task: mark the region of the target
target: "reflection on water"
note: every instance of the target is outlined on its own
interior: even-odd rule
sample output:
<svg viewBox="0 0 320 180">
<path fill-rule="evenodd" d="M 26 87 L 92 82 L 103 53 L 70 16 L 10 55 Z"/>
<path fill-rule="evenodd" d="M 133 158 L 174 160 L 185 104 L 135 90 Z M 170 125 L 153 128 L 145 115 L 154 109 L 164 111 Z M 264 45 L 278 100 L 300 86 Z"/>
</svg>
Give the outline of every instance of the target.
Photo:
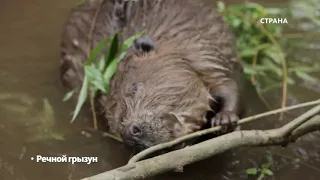
<svg viewBox="0 0 320 180">
<path fill-rule="evenodd" d="M 9 180 L 17 179 L 21 180 L 60 179 L 77 179 L 95 174 L 121 166 L 128 160 L 130 154 L 120 143 L 104 138 L 80 124 L 70 124 L 70 114 L 73 109 L 72 103 L 62 103 L 64 92 L 58 79 L 58 71 L 59 39 L 62 27 L 70 8 L 77 4 L 76 0 L 64 1 L 60 0 L 50 1 L 32 0 L 16 2 L 8 0 L 3 0 L 0 10 L 1 14 L 0 19 L 1 24 L 0 33 L 0 52 L 1 56 L 0 73 L 0 119 L 0 179 Z M 272 179 L 290 180 L 297 179 L 313 180 L 320 176 L 320 137 L 318 132 L 306 136 L 301 140 L 285 149 L 277 147 L 263 148 L 240 148 L 207 160 L 186 167 L 184 174 L 170 173 L 153 179 L 249 179 L 245 173 L 245 168 L 256 167 L 267 161 L 266 157 L 269 153 L 275 162 L 273 169 L 275 174 Z M 310 84 L 302 83 L 301 85 L 290 87 L 289 104 L 312 100 L 320 96 L 320 89 L 319 84 Z M 37 163 L 30 158 L 37 155 L 50 156 L 90 156 L 98 157 L 98 163 L 89 164 L 81 163 L 72 164 L 62 163 Z M 248 113 L 253 114 L 262 112 L 266 110 L 261 102 L 251 95 L 247 99 L 250 108 Z M 292 57 L 296 59 L 310 59 L 317 60 L 319 47 L 312 50 L 304 50 L 300 53 L 292 53 Z M 270 121 L 276 117 L 270 117 L 248 125 L 244 128 L 272 128 Z M 85 122 L 90 121 L 90 116 L 84 112 L 79 122 Z M 303 110 L 298 110 L 290 113 L 287 117 L 294 117 L 303 112 Z M 247 94 L 254 94 L 253 89 L 248 85 Z M 279 96 L 272 98 L 278 103 Z M 267 4 L 273 4 L 279 1 L 271 1 Z M 297 164 L 297 157 L 301 162 Z"/>
</svg>

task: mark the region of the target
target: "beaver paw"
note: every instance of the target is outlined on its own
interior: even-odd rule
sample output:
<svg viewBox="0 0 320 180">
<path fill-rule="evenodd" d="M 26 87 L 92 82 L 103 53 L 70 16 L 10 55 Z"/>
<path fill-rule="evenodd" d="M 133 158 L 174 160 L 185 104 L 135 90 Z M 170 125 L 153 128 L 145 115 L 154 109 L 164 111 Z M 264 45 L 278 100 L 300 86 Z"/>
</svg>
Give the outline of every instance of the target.
<svg viewBox="0 0 320 180">
<path fill-rule="evenodd" d="M 211 123 L 212 127 L 219 126 L 221 126 L 221 130 L 219 134 L 223 134 L 237 130 L 238 126 L 237 127 L 237 123 L 239 119 L 239 117 L 233 112 L 227 111 L 223 111 L 218 113 L 211 119 Z"/>
</svg>

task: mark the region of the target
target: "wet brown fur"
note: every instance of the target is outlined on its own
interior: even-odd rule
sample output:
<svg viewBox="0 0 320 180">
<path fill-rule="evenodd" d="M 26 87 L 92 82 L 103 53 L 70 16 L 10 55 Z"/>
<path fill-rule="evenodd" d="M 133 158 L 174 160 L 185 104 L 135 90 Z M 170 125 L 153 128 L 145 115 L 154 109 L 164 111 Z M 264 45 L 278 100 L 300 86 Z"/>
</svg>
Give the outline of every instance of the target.
<svg viewBox="0 0 320 180">
<path fill-rule="evenodd" d="M 239 116 L 242 110 L 240 97 L 241 91 L 240 82 L 241 65 L 235 49 L 234 37 L 228 26 L 224 23 L 221 17 L 212 6 L 208 6 L 201 2 L 190 0 L 139 0 L 135 3 L 127 2 L 117 13 L 113 13 L 115 4 L 110 2 L 108 7 L 104 7 L 98 19 L 93 38 L 95 44 L 104 37 L 114 32 L 116 28 L 120 28 L 120 36 L 123 40 L 143 30 L 153 40 L 156 47 L 154 51 L 142 54 L 131 51 L 119 65 L 116 73 L 111 82 L 111 95 L 102 95 L 98 100 L 104 110 L 104 116 L 107 120 L 110 131 L 123 137 L 126 143 L 142 149 L 199 130 L 208 124 L 207 112 L 211 110 L 212 101 L 219 101 L 217 97 L 221 96 L 227 99 L 229 103 L 222 106 L 222 111 L 232 111 Z M 65 85 L 79 83 L 72 88 L 79 86 L 82 71 L 80 67 L 72 68 L 76 63 L 66 60 L 66 56 L 74 57 L 80 54 L 80 59 L 84 60 L 87 43 L 86 38 L 79 36 L 79 31 L 84 31 L 88 29 L 86 21 L 75 23 L 69 22 L 76 21 L 75 16 L 70 19 L 65 32 L 70 33 L 61 40 L 70 42 L 69 44 L 63 43 L 62 64 L 71 64 L 60 74 Z M 133 137 L 130 130 L 133 125 L 140 127 L 143 132 L 143 136 Z M 72 38 L 78 39 L 83 48 L 74 48 L 72 51 L 68 49 Z M 70 69 L 80 75 L 73 78 L 63 78 Z M 86 16 L 86 14 L 81 15 L 81 10 L 79 16 Z"/>
<path fill-rule="evenodd" d="M 114 33 L 119 27 L 118 18 L 115 14 L 115 9 L 114 11 L 115 4 L 112 0 L 103 1 L 100 6 L 100 0 L 93 0 L 85 3 L 71 10 L 69 16 L 62 33 L 60 47 L 61 47 L 60 54 L 60 78 L 64 86 L 70 89 L 78 88 L 82 85 L 84 71 L 80 63 L 83 63 L 88 58 L 89 48 L 89 43 L 92 49 L 103 39 L 108 36 Z M 97 16 L 96 21 L 97 22 L 93 23 L 94 17 L 99 8 L 99 13 Z M 94 26 L 91 38 L 90 37 L 90 32 L 92 25 Z"/>
</svg>

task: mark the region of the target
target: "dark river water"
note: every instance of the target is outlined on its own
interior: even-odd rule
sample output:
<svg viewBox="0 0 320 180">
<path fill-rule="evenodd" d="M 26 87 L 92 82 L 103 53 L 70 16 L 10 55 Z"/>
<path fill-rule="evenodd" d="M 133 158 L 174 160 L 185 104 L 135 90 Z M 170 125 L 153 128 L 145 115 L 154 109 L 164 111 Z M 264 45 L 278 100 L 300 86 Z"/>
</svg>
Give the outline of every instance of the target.
<svg viewBox="0 0 320 180">
<path fill-rule="evenodd" d="M 0 139 L 0 180 L 74 180 L 100 173 L 124 165 L 130 156 L 130 152 L 125 149 L 123 145 L 111 139 L 103 138 L 97 133 L 80 124 L 70 124 L 71 114 L 74 104 L 62 102 L 65 93 L 59 81 L 59 45 L 62 28 L 70 9 L 76 5 L 77 0 L 29 0 L 19 1 L 3 0 L 0 9 Z M 183 173 L 170 173 L 159 176 L 153 179 L 220 180 L 257 179 L 257 176 L 249 176 L 244 172 L 248 168 L 257 167 L 266 162 L 270 157 L 274 160 L 271 169 L 275 174 L 264 179 L 291 180 L 320 180 L 320 138 L 319 131 L 305 136 L 295 143 L 290 145 L 286 148 L 276 147 L 239 148 L 204 161 L 186 167 Z M 291 105 L 320 98 L 320 82 L 315 84 L 303 83 L 289 87 L 288 104 Z M 98 157 L 98 162 L 89 164 L 83 163 L 38 163 L 30 158 L 36 158 L 37 155 L 48 156 L 58 156 L 63 155 L 85 157 Z M 316 63 L 320 61 L 320 43 L 313 39 L 309 43 L 311 48 L 301 49 L 292 54 L 292 58 L 299 59 L 310 59 Z M 246 85 L 246 99 L 249 109 L 248 114 L 257 114 L 268 110 L 255 94 L 254 90 L 250 85 Z M 248 129 L 265 129 L 273 127 L 273 120 L 278 116 L 272 116 L 244 126 Z M 281 99 L 278 93 L 274 93 L 273 96 L 268 97 L 268 101 L 274 103 L 271 108 L 278 108 Z M 287 121 L 302 113 L 307 109 L 299 109 L 285 115 Z M 277 7 L 286 5 L 285 1 L 265 1 L 265 5 Z M 84 112 L 80 118 L 84 122 L 92 120 L 90 114 Z M 240 1 L 227 1 L 231 3 Z"/>
</svg>

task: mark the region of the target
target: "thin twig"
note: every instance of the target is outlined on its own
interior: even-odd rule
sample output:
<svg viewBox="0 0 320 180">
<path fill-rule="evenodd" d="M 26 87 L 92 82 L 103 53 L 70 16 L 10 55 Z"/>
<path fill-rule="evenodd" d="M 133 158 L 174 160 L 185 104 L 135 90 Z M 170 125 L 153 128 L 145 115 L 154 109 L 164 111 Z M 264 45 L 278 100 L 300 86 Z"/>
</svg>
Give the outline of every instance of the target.
<svg viewBox="0 0 320 180">
<path fill-rule="evenodd" d="M 199 137 L 208 134 L 221 130 L 221 126 L 216 126 L 218 127 L 215 127 L 192 133 L 169 142 L 156 145 L 142 151 L 131 158 L 127 164 L 136 162 L 153 153 L 176 145 L 191 139 Z M 239 125 L 264 117 L 295 109 L 314 105 L 320 104 L 320 99 L 317 100 L 308 102 L 283 108 L 263 113 L 245 118 L 242 119 L 238 121 Z"/>
<path fill-rule="evenodd" d="M 92 47 L 92 41 L 94 28 L 97 20 L 98 14 L 99 14 L 101 9 L 102 1 L 100 1 L 100 4 L 97 9 L 94 15 L 91 25 L 88 37 L 88 44 L 87 57 L 89 58 Z M 94 103 L 94 93 L 90 98 L 90 102 L 92 113 L 94 125 L 94 129 L 98 130 L 97 123 L 97 118 Z"/>
<path fill-rule="evenodd" d="M 92 20 L 88 37 L 88 47 L 87 56 L 88 58 L 91 51 L 92 47 L 92 41 L 94 28 L 96 24 L 97 18 L 100 12 L 102 3 L 102 0 L 100 2 L 100 4 L 97 9 Z"/>
<path fill-rule="evenodd" d="M 253 73 L 251 76 L 251 82 L 255 87 L 257 93 L 259 97 L 266 106 L 270 111 L 271 107 L 270 105 L 263 96 L 261 92 L 261 91 L 258 90 L 256 81 L 255 76 Z M 252 65 L 253 68 L 257 65 L 258 57 L 259 54 L 261 50 L 262 50 L 267 47 L 269 46 L 264 46 L 266 45 L 262 46 L 261 46 L 257 49 L 255 54 L 253 58 Z"/>
<path fill-rule="evenodd" d="M 98 130 L 95 129 L 90 127 L 85 127 L 87 128 L 83 128 L 89 131 L 96 132 L 100 133 L 102 137 L 108 137 L 117 141 L 123 143 L 123 140 L 119 137 L 110 133 Z"/>
<path fill-rule="evenodd" d="M 94 129 L 97 130 L 98 128 L 97 119 L 94 101 L 94 96 L 95 96 L 94 92 L 91 92 L 90 95 L 90 104 L 93 117 L 94 123 Z"/>
<path fill-rule="evenodd" d="M 257 180 L 261 180 L 266 176 L 262 173 L 260 173 L 259 178 L 258 176 Z"/>
<path fill-rule="evenodd" d="M 258 91 L 257 92 L 258 96 L 266 106 L 268 109 L 268 110 L 272 109 L 270 104 L 268 102 L 264 97 L 262 94 L 262 92 Z"/>
<path fill-rule="evenodd" d="M 134 163 L 128 164 L 124 166 L 105 172 L 83 179 L 84 180 L 139 180 L 148 178 L 160 174 L 178 169 L 181 170 L 185 166 L 214 156 L 235 148 L 244 147 L 254 147 L 277 146 L 285 144 L 288 142 L 293 142 L 302 136 L 320 129 L 320 116 L 315 116 L 304 124 L 305 127 L 299 127 L 292 132 L 289 136 L 282 136 L 282 127 L 280 128 L 268 130 L 249 130 L 237 131 L 230 133 L 205 141 L 199 143 L 195 145 L 184 148 L 148 159 Z M 303 133 L 299 133 L 302 129 Z"/>
<path fill-rule="evenodd" d="M 103 137 L 107 137 L 111 138 L 120 142 L 123 142 L 123 140 L 119 137 L 111 134 L 107 132 L 103 132 L 102 135 Z"/>
<path fill-rule="evenodd" d="M 253 68 L 256 67 L 258 59 L 258 56 L 261 49 L 264 49 L 262 48 L 258 48 L 256 51 L 252 61 L 252 66 Z M 251 83 L 256 86 L 256 81 L 255 76 L 253 73 L 251 76 Z"/>
</svg>

